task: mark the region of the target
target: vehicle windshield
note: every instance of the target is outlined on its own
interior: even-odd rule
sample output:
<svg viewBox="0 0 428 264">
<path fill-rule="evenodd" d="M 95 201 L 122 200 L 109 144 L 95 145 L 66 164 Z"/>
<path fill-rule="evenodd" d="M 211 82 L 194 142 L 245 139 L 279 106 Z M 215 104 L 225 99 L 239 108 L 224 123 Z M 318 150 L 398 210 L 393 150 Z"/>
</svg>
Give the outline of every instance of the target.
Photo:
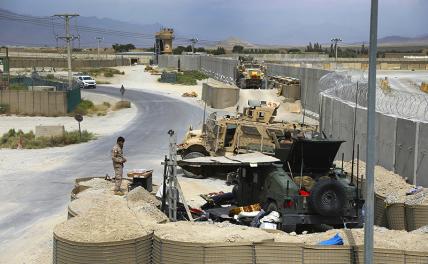
<svg viewBox="0 0 428 264">
<path fill-rule="evenodd" d="M 94 80 L 90 77 L 83 77 L 83 80 Z"/>
</svg>

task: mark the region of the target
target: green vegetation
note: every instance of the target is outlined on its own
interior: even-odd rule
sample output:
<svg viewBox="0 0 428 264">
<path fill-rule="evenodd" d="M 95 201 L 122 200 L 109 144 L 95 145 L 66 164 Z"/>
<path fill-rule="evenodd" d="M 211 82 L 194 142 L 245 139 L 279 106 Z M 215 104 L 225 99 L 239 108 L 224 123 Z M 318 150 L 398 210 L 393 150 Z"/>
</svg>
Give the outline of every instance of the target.
<svg viewBox="0 0 428 264">
<path fill-rule="evenodd" d="M 173 54 L 179 55 L 183 53 L 184 52 L 192 52 L 192 46 L 190 45 L 186 46 L 188 47 L 181 46 L 177 46 L 177 47 L 173 49 Z M 205 49 L 202 47 L 198 48 L 195 48 L 194 51 L 197 52 L 205 52 Z"/>
<path fill-rule="evenodd" d="M 55 78 L 54 74 L 47 74 L 46 77 L 46 79 L 50 80 L 54 80 Z"/>
<path fill-rule="evenodd" d="M 217 47 L 217 49 L 213 50 L 212 49 L 209 53 L 213 54 L 214 55 L 221 55 L 226 53 L 224 48 L 222 47 Z"/>
<path fill-rule="evenodd" d="M 80 103 L 76 108 L 72 114 L 73 116 L 76 114 L 91 116 L 95 115 L 98 116 L 105 116 L 110 109 L 114 111 L 122 108 L 126 108 L 127 107 L 123 107 L 117 108 L 116 106 L 112 107 L 112 105 L 108 102 L 104 102 L 101 104 L 95 105 L 92 101 L 84 99 L 82 99 Z"/>
<path fill-rule="evenodd" d="M 233 46 L 232 52 L 235 53 L 242 53 L 244 49 L 244 47 L 240 45 L 237 45 Z"/>
<path fill-rule="evenodd" d="M 113 43 L 112 48 L 113 48 L 115 52 L 127 52 L 136 48 L 133 44 L 116 44 L 118 43 L 114 44 Z"/>
<path fill-rule="evenodd" d="M 25 133 L 20 130 L 11 129 L 6 133 L 0 137 L 0 148 L 10 148 L 14 149 L 20 146 L 25 149 L 37 149 L 51 147 L 57 147 L 80 143 L 85 142 L 92 140 L 96 138 L 94 134 L 87 131 L 86 130 L 82 131 L 81 138 L 78 131 L 65 132 L 64 136 L 60 137 L 42 137 L 36 138 L 34 133 L 32 131 Z"/>
<path fill-rule="evenodd" d="M 96 83 L 99 84 L 111 84 L 111 82 L 102 80 L 96 80 Z"/>
<path fill-rule="evenodd" d="M 126 108 L 130 108 L 131 106 L 131 105 L 130 101 L 120 101 L 116 103 L 113 107 L 113 111 L 115 111 Z"/>
<path fill-rule="evenodd" d="M 82 70 L 83 74 L 87 74 L 93 76 L 93 77 L 97 76 L 112 77 L 117 74 L 119 75 L 123 75 L 126 73 L 113 68 L 91 68 L 87 69 L 84 69 Z"/>
<path fill-rule="evenodd" d="M 9 88 L 11 90 L 28 90 L 28 87 L 22 83 L 10 83 Z"/>
<path fill-rule="evenodd" d="M 201 80 L 209 78 L 208 77 L 208 76 L 201 72 L 197 71 L 185 71 L 181 73 L 178 73 L 177 75 L 177 79 L 176 83 L 178 84 L 187 85 L 195 85 L 197 84 L 197 80 Z"/>
<path fill-rule="evenodd" d="M 0 104 L 0 114 L 5 114 L 9 112 L 9 105 L 7 104 Z"/>
</svg>

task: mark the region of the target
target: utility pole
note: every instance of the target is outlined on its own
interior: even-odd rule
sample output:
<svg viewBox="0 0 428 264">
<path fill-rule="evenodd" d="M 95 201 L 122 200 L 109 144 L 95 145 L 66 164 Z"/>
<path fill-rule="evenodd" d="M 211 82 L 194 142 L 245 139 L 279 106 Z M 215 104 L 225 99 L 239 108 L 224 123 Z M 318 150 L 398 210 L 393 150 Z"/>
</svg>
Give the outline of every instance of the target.
<svg viewBox="0 0 428 264">
<path fill-rule="evenodd" d="M 97 43 L 97 53 L 98 67 L 100 67 L 100 44 L 103 39 L 103 37 L 96 37 Z"/>
<path fill-rule="evenodd" d="M 199 41 L 198 40 L 197 38 L 192 38 L 191 40 L 190 38 L 192 49 L 192 53 L 194 54 L 195 53 L 194 48 L 195 44 Z"/>
<path fill-rule="evenodd" d="M 331 41 L 332 42 L 334 43 L 335 53 L 335 59 L 337 63 L 337 46 L 338 42 L 339 42 L 343 41 L 339 38 L 332 38 Z"/>
<path fill-rule="evenodd" d="M 62 37 L 58 37 L 61 39 L 65 39 L 67 44 L 67 48 L 68 66 L 68 88 L 71 89 L 72 85 L 71 58 L 71 41 L 77 38 L 70 34 L 70 20 L 71 18 L 79 16 L 78 14 L 55 14 L 54 16 L 60 17 L 64 18 L 65 22 L 65 31 L 66 35 Z"/>
<path fill-rule="evenodd" d="M 367 93 L 368 100 L 367 109 L 367 140 L 366 161 L 367 165 L 366 170 L 366 187 L 367 189 L 366 194 L 367 196 L 365 200 L 366 208 L 364 231 L 364 256 L 365 264 L 369 264 L 373 263 L 373 244 L 374 236 L 373 238 L 374 224 L 374 173 L 375 161 L 376 139 L 375 131 L 376 123 L 376 75 L 377 53 L 377 41 L 378 19 L 378 0 L 371 0 L 370 32 L 369 57 L 368 95 Z"/>
</svg>

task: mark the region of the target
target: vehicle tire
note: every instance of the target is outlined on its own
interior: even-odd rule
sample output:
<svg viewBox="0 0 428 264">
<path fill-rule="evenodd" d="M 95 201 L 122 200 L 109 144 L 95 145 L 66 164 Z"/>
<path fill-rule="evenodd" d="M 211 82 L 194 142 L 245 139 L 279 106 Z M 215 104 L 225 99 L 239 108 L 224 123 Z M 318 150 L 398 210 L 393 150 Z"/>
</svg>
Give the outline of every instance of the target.
<svg viewBox="0 0 428 264">
<path fill-rule="evenodd" d="M 313 210 L 321 215 L 326 216 L 338 216 L 342 215 L 345 204 L 346 197 L 345 188 L 337 180 L 333 179 L 322 179 L 317 182 L 313 188 L 309 197 L 309 205 Z"/>
<path fill-rule="evenodd" d="M 266 205 L 265 208 L 266 213 L 268 214 L 272 212 L 273 211 L 277 211 L 278 213 L 278 208 L 277 203 L 273 200 L 269 200 Z"/>
<path fill-rule="evenodd" d="M 196 167 L 186 166 L 182 168 L 184 176 L 189 178 L 193 178 L 200 179 L 205 178 L 203 175 L 201 167 Z M 203 153 L 197 152 L 189 152 L 183 156 L 183 160 L 188 159 L 200 157 L 204 157 L 205 156 Z"/>
</svg>

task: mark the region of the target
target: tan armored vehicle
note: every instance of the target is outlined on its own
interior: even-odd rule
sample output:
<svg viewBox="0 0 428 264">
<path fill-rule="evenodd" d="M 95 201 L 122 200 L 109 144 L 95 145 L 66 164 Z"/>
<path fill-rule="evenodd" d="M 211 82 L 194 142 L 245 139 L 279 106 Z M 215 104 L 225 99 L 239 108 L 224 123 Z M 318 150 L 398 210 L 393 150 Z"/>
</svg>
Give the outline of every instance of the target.
<svg viewBox="0 0 428 264">
<path fill-rule="evenodd" d="M 239 63 L 237 67 L 237 74 L 236 85 L 242 89 L 258 89 L 262 88 L 263 81 L 265 73 L 265 67 L 261 64 L 250 57 L 239 57 Z"/>
<path fill-rule="evenodd" d="M 211 114 L 207 120 L 203 130 L 195 130 L 189 129 L 182 143 L 178 147 L 178 153 L 183 159 L 187 159 L 206 156 L 224 156 L 233 158 L 233 155 L 247 153 L 256 151 L 271 155 L 275 155 L 275 146 L 285 138 L 287 134 L 297 136 L 306 131 L 311 131 L 315 130 L 313 127 L 284 122 L 275 122 L 275 117 L 279 106 L 274 103 L 259 102 L 259 105 L 253 103 L 252 106 L 245 108 L 243 112 L 234 116 L 227 115 L 222 118 L 218 118 L 216 113 Z M 203 174 L 200 167 L 197 170 L 193 170 L 194 174 Z M 189 174 L 189 169 L 185 174 L 190 177 L 195 176 Z"/>
</svg>

